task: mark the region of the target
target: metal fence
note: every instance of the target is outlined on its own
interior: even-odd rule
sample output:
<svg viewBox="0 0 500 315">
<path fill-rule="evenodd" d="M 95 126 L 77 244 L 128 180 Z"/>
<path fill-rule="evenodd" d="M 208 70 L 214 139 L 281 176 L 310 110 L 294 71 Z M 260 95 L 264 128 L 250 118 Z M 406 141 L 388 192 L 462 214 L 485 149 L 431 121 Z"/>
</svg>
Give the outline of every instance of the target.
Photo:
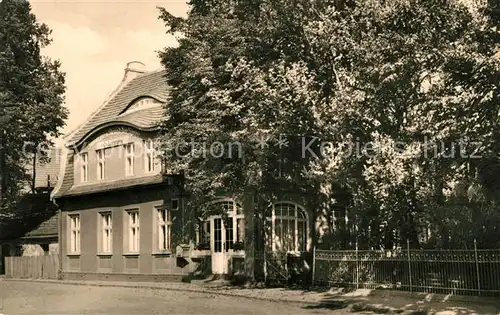
<svg viewBox="0 0 500 315">
<path fill-rule="evenodd" d="M 344 250 L 332 251 L 315 249 L 313 255 L 314 256 L 312 277 L 314 285 L 346 286 L 356 288 L 385 289 L 446 294 L 490 296 L 500 296 L 500 250 L 412 250 L 408 249 L 392 250 Z"/>
<path fill-rule="evenodd" d="M 255 253 L 255 265 L 257 273 L 257 277 L 269 284 L 274 285 L 286 285 L 288 281 L 289 277 L 288 262 L 287 256 L 287 252 L 277 251 L 274 252 L 270 251 L 260 251 Z"/>
</svg>

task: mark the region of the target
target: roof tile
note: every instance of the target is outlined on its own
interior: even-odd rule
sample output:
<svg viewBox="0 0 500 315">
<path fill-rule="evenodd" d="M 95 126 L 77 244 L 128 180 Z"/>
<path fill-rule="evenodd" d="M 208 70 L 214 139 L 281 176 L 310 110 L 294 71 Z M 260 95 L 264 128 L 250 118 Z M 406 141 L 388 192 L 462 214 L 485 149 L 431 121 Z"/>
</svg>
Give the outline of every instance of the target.
<svg viewBox="0 0 500 315">
<path fill-rule="evenodd" d="M 60 215 L 56 214 L 45 221 L 44 221 L 35 229 L 31 231 L 30 231 L 24 235 L 25 238 L 45 236 L 57 236 L 58 234 L 58 220 L 59 216 Z"/>
<path fill-rule="evenodd" d="M 152 184 L 158 184 L 163 182 L 164 180 L 162 175 L 159 174 L 154 176 L 144 176 L 133 178 L 128 178 L 120 180 L 113 181 L 101 183 L 90 184 L 86 185 L 74 186 L 68 190 L 65 194 L 65 196 L 74 196 L 86 194 L 96 193 L 109 191 L 119 189 L 145 185 Z"/>
<path fill-rule="evenodd" d="M 165 102 L 168 97 L 168 87 L 165 76 L 166 72 L 162 70 L 163 71 L 158 71 L 146 73 L 135 78 L 126 85 L 94 116 L 72 135 L 68 142 L 68 145 L 73 145 L 79 142 L 85 135 L 98 126 L 112 121 L 129 106 L 130 106 L 133 101 L 139 97 L 146 96 L 154 97 L 161 102 Z"/>
</svg>

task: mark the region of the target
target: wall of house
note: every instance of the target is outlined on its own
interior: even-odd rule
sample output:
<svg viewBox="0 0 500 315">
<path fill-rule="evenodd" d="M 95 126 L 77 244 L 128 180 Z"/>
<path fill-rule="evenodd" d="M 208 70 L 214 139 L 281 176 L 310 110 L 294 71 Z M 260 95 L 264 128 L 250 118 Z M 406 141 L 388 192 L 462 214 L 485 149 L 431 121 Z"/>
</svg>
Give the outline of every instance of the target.
<svg viewBox="0 0 500 315">
<path fill-rule="evenodd" d="M 144 176 L 150 174 L 159 174 L 161 167 L 161 163 L 155 156 L 155 166 L 153 172 L 146 172 L 145 155 L 146 150 L 142 141 L 148 139 L 153 139 L 153 133 L 142 132 L 126 127 L 115 127 L 106 130 L 90 139 L 88 145 L 79 152 L 75 157 L 74 170 L 74 177 L 76 185 L 82 184 L 81 178 L 82 169 L 80 161 L 80 153 L 88 153 L 87 183 L 105 182 L 122 179 Z M 133 175 L 125 175 L 126 158 L 124 145 L 134 143 L 134 171 Z M 96 150 L 105 150 L 105 178 L 98 181 L 98 162 Z"/>
<path fill-rule="evenodd" d="M 66 274 L 66 278 L 75 278 L 75 274 L 86 274 L 85 279 L 93 278 L 97 274 L 160 275 L 179 275 L 188 274 L 196 269 L 198 263 L 175 257 L 175 246 L 188 241 L 191 231 L 186 213 L 180 206 L 179 210 L 171 212 L 172 220 L 172 252 L 157 254 L 156 249 L 157 239 L 155 234 L 157 229 L 155 222 L 155 207 L 164 205 L 168 208 L 172 198 L 179 198 L 177 189 L 172 186 L 133 188 L 123 191 L 66 200 L 61 204 L 62 212 L 62 234 L 60 240 L 62 264 L 62 271 Z M 128 254 L 125 245 L 125 217 L 127 209 L 139 209 L 139 221 L 140 245 L 138 254 Z M 112 212 L 112 254 L 99 255 L 99 212 Z M 70 214 L 80 214 L 81 252 L 78 256 L 69 254 L 69 218 Z"/>
</svg>

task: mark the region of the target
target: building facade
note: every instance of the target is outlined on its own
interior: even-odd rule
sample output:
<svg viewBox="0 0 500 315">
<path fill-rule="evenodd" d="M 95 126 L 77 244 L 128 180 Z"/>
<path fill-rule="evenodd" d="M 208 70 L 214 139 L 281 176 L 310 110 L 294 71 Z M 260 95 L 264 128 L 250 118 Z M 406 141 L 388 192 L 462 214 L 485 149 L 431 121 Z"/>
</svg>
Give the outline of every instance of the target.
<svg viewBox="0 0 500 315">
<path fill-rule="evenodd" d="M 122 82 L 98 110 L 91 115 L 84 123 L 66 138 L 65 157 L 61 166 L 61 178 L 51 197 L 61 209 L 60 232 L 60 262 L 63 279 L 94 278 L 101 279 L 120 276 L 161 278 L 166 276 L 188 274 L 194 264 L 179 264 L 172 252 L 172 230 L 182 225 L 182 202 L 177 177 L 166 175 L 155 149 L 158 124 L 163 115 L 162 105 L 166 100 L 168 91 L 162 71 L 146 73 L 143 69 L 144 65 L 138 62 L 132 62 L 127 65 Z"/>
<path fill-rule="evenodd" d="M 163 71 L 145 72 L 140 68 L 144 66 L 136 61 L 127 65 L 122 82 L 105 103 L 78 128 L 68 136 L 59 181 L 51 196 L 60 208 L 60 258 L 62 277 L 68 279 L 163 279 L 196 273 L 231 274 L 238 270 L 248 275 L 258 274 L 260 269 L 266 269 L 260 261 L 265 252 L 306 252 L 311 250 L 314 242 L 315 217 L 304 193 L 276 192 L 278 199 L 262 214 L 255 211 L 258 198 L 251 191 L 240 200 L 236 200 L 229 194 L 206 202 L 211 207 L 216 207 L 226 212 L 227 216 L 214 216 L 201 220 L 197 218 L 195 209 L 187 209 L 183 188 L 183 176 L 170 173 L 160 160 L 155 143 L 159 124 L 163 117 L 162 105 L 167 101 L 169 89 Z"/>
</svg>

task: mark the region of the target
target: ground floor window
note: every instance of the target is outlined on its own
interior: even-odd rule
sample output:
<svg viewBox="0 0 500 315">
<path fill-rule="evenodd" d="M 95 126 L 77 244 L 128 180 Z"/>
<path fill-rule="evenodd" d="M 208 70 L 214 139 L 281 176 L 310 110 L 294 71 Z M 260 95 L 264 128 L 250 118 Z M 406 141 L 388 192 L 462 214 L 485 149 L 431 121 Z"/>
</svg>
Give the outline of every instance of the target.
<svg viewBox="0 0 500 315">
<path fill-rule="evenodd" d="M 130 253 L 134 253 L 139 252 L 140 237 L 139 230 L 140 227 L 139 222 L 139 209 L 134 209 L 132 210 L 126 210 L 126 216 L 125 221 L 126 227 L 124 230 L 125 235 L 124 239 L 126 242 L 126 252 Z"/>
<path fill-rule="evenodd" d="M 104 253 L 112 253 L 112 212 L 104 212 L 99 214 L 99 218 L 100 218 L 99 222 L 100 232 L 99 236 L 100 240 L 99 248 L 99 252 Z"/>
<path fill-rule="evenodd" d="M 273 204 L 273 205 L 268 213 L 267 221 L 270 226 L 270 231 L 268 231 L 271 237 L 270 240 L 273 251 L 306 251 L 307 243 L 307 235 L 308 219 L 304 208 L 294 203 L 288 202 L 281 202 Z"/>
<path fill-rule="evenodd" d="M 69 245 L 69 253 L 75 254 L 80 253 L 80 215 L 78 214 L 73 214 L 69 216 L 70 240 Z"/>
<path fill-rule="evenodd" d="M 171 250 L 171 245 L 172 225 L 171 214 L 170 210 L 163 207 L 156 208 L 157 222 L 157 235 L 158 239 L 157 244 L 157 251 L 167 251 Z"/>
</svg>

